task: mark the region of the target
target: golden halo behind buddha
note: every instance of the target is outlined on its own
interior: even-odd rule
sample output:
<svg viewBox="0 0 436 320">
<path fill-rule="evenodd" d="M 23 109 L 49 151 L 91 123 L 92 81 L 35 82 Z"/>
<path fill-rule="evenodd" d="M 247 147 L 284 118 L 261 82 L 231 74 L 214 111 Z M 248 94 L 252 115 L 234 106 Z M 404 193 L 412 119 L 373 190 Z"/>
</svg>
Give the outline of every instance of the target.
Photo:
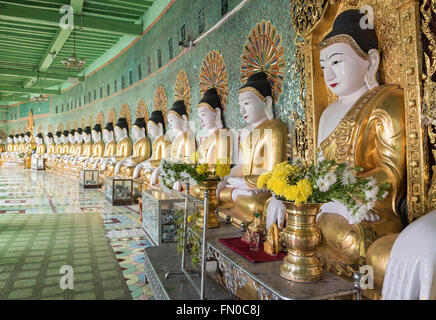
<svg viewBox="0 0 436 320">
<path fill-rule="evenodd" d="M 148 109 L 144 100 L 145 99 L 140 99 L 137 106 L 136 111 L 136 118 L 144 118 L 146 122 L 149 118 L 149 114 Z"/>
<path fill-rule="evenodd" d="M 165 125 L 167 125 L 168 104 L 168 102 L 167 95 L 165 89 L 161 84 L 156 90 L 155 94 L 154 103 L 154 109 L 162 111 L 163 117 L 164 117 Z"/>
<path fill-rule="evenodd" d="M 130 130 L 132 123 L 131 124 L 132 120 L 130 109 L 127 103 L 124 103 L 122 106 L 120 113 L 120 118 L 126 118 L 128 125 L 129 130 Z"/>
<path fill-rule="evenodd" d="M 284 48 L 282 44 L 282 37 L 277 31 L 276 27 L 272 25 L 270 21 L 264 21 L 257 24 L 251 31 L 243 50 L 241 69 L 241 81 L 244 85 L 248 78 L 253 74 L 259 72 L 263 72 L 267 75 L 272 91 L 274 102 L 277 103 L 283 91 L 283 86 L 285 75 L 286 62 L 284 58 Z"/>
<path fill-rule="evenodd" d="M 215 88 L 220 98 L 223 112 L 228 103 L 228 74 L 226 66 L 223 57 L 219 51 L 211 50 L 205 57 L 202 62 L 201 67 L 199 78 L 200 80 L 200 91 L 201 97 L 209 88 Z"/>
<path fill-rule="evenodd" d="M 114 126 L 116 122 L 116 112 L 114 108 L 113 108 L 109 111 L 108 118 L 107 122 L 109 122 L 107 123 L 112 122 Z"/>
<path fill-rule="evenodd" d="M 97 115 L 95 120 L 95 124 L 98 124 L 102 127 L 100 128 L 104 128 L 104 115 L 102 111 L 100 111 Z"/>
<path fill-rule="evenodd" d="M 175 96 L 174 101 L 183 100 L 186 106 L 187 112 L 189 116 L 191 112 L 191 92 L 189 84 L 189 80 L 185 71 L 183 69 L 181 70 L 180 70 L 177 76 L 175 86 Z"/>
</svg>

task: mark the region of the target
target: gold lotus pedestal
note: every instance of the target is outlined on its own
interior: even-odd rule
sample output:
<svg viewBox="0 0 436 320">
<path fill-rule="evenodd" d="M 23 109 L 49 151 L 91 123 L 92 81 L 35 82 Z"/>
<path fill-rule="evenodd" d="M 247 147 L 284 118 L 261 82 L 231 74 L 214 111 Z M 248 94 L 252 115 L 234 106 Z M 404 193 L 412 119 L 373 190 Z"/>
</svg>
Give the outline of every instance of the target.
<svg viewBox="0 0 436 320">
<path fill-rule="evenodd" d="M 219 200 L 216 195 L 216 191 L 218 184 L 221 180 L 212 179 L 211 179 L 199 184 L 200 193 L 199 196 L 200 200 L 204 201 L 204 193 L 207 189 L 209 191 L 208 212 L 207 227 L 208 229 L 215 228 L 219 228 L 219 223 L 217 215 L 215 213 L 217 207 L 219 203 Z M 204 206 L 202 201 L 201 204 L 197 204 L 197 210 L 198 218 L 196 223 L 199 227 L 203 228 L 203 218 Z"/>
<path fill-rule="evenodd" d="M 320 242 L 321 235 L 316 225 L 316 217 L 320 211 L 321 204 L 297 204 L 290 202 L 283 202 L 286 208 L 288 220 L 287 226 L 284 232 L 284 238 L 286 246 L 288 250 L 288 254 L 285 258 L 283 263 L 280 268 L 280 275 L 286 279 L 297 282 L 315 282 L 321 279 L 322 275 L 322 269 L 319 261 L 315 256 L 316 249 Z"/>
</svg>

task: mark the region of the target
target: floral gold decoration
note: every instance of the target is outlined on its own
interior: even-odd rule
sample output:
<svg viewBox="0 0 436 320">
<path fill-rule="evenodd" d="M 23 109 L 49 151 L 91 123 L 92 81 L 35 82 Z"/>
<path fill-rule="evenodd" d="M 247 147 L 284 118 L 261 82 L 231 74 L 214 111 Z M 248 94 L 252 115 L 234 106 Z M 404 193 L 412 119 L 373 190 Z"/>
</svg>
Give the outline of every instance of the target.
<svg viewBox="0 0 436 320">
<path fill-rule="evenodd" d="M 80 126 L 83 130 L 86 126 L 87 121 L 85 117 L 82 117 L 80 122 Z"/>
<path fill-rule="evenodd" d="M 73 123 L 72 129 L 73 129 L 77 130 L 79 127 L 78 121 L 76 119 Z"/>
<path fill-rule="evenodd" d="M 180 70 L 177 76 L 175 86 L 175 90 L 174 88 L 175 94 L 174 101 L 183 100 L 185 103 L 188 115 L 190 115 L 191 111 L 191 91 L 190 87 L 189 80 L 185 71 L 183 69 L 181 70 Z"/>
<path fill-rule="evenodd" d="M 264 21 L 257 24 L 251 31 L 243 50 L 241 69 L 241 82 L 244 83 L 247 81 L 248 77 L 257 72 L 265 72 L 271 85 L 274 103 L 278 103 L 280 96 L 283 91 L 283 84 L 285 76 L 286 62 L 284 58 L 284 48 L 282 44 L 282 39 L 275 26 L 272 25 L 270 21 Z"/>
<path fill-rule="evenodd" d="M 140 99 L 137 106 L 136 111 L 136 118 L 144 118 L 146 122 L 149 118 L 149 113 L 144 99 Z"/>
<path fill-rule="evenodd" d="M 53 134 L 55 133 L 54 130 L 54 126 L 51 124 L 50 124 L 47 129 L 47 133 L 50 132 Z"/>
<path fill-rule="evenodd" d="M 122 106 L 120 113 L 120 118 L 126 118 L 128 125 L 129 130 L 130 130 L 132 123 L 132 118 L 131 114 L 130 109 L 127 103 L 124 103 Z"/>
<path fill-rule="evenodd" d="M 66 126 L 66 130 L 69 131 L 71 131 L 71 122 L 67 122 Z"/>
<path fill-rule="evenodd" d="M 42 133 L 41 134 L 43 133 L 43 129 L 41 125 L 39 126 L 38 127 L 36 133 L 38 134 Z"/>
<path fill-rule="evenodd" d="M 107 123 L 112 122 L 115 126 L 116 120 L 116 112 L 114 108 L 113 108 L 109 111 L 108 118 L 107 122 L 109 122 Z"/>
<path fill-rule="evenodd" d="M 59 123 L 57 127 L 57 131 L 63 132 L 64 130 L 64 128 L 63 123 Z"/>
<path fill-rule="evenodd" d="M 215 88 L 220 98 L 222 107 L 224 112 L 228 102 L 228 96 L 229 92 L 228 85 L 228 74 L 226 65 L 224 61 L 223 57 L 219 51 L 211 50 L 205 57 L 202 62 L 199 76 L 200 82 L 200 95 L 202 96 L 207 90 L 211 88 Z"/>
<path fill-rule="evenodd" d="M 93 115 L 89 115 L 88 120 L 88 124 L 86 124 L 92 128 L 94 123 L 94 120 Z"/>
<path fill-rule="evenodd" d="M 100 124 L 101 128 L 104 128 L 104 115 L 102 111 L 100 111 L 97 115 L 95 120 L 95 124 Z"/>
<path fill-rule="evenodd" d="M 165 125 L 167 124 L 168 104 L 168 101 L 166 92 L 165 88 L 161 85 L 156 89 L 154 99 L 154 110 L 158 110 L 162 111 L 163 117 L 164 117 Z"/>
</svg>

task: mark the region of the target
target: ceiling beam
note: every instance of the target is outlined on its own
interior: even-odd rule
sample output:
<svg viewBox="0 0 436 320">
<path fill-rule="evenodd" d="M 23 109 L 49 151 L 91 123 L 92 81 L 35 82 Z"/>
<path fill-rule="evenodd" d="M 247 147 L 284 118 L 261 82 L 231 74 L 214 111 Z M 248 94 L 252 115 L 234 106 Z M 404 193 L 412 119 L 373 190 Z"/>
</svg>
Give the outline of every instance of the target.
<svg viewBox="0 0 436 320">
<path fill-rule="evenodd" d="M 55 26 L 59 27 L 61 15 L 59 12 L 51 10 L 47 10 L 40 8 L 30 8 L 6 3 L 0 5 L 0 19 L 8 21 L 14 21 L 47 25 Z M 104 32 L 115 34 L 137 36 L 142 35 L 143 29 L 143 24 L 135 24 L 117 21 L 112 19 L 96 17 L 82 16 L 75 14 L 74 17 L 74 21 L 78 22 L 75 27 L 78 28 L 79 26 L 85 30 Z"/>
<path fill-rule="evenodd" d="M 41 94 L 39 93 L 46 94 L 60 94 L 60 90 L 50 89 L 44 89 L 30 88 L 14 87 L 0 86 L 0 92 L 22 93 L 28 93 Z"/>
<path fill-rule="evenodd" d="M 69 75 L 43 72 L 41 73 L 29 71 L 20 70 L 4 68 L 0 68 L 0 75 L 2 75 L 14 77 L 26 77 L 39 78 L 54 80 L 58 80 L 67 81 L 70 77 Z M 84 77 L 82 76 L 83 77 L 78 77 L 80 81 L 84 81 Z M 75 77 L 77 76 L 71 75 L 71 77 Z"/>
</svg>

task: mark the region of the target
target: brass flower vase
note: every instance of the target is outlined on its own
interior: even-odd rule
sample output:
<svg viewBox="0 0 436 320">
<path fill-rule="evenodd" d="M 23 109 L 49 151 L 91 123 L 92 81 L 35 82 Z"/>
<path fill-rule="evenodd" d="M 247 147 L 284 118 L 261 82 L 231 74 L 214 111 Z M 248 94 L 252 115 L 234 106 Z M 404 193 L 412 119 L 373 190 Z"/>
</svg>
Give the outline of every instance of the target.
<svg viewBox="0 0 436 320">
<path fill-rule="evenodd" d="M 321 279 L 322 275 L 322 269 L 319 261 L 315 256 L 316 249 L 320 242 L 321 238 L 320 232 L 316 226 L 316 217 L 320 211 L 321 204 L 297 204 L 290 202 L 283 202 L 286 208 L 288 219 L 287 226 L 284 232 L 284 238 L 288 253 L 283 263 L 280 268 L 280 275 L 286 279 L 297 282 L 315 282 Z"/>
<path fill-rule="evenodd" d="M 219 227 L 219 222 L 217 217 L 215 211 L 219 203 L 219 200 L 216 195 L 216 190 L 220 180 L 214 179 L 210 179 L 206 181 L 199 184 L 199 189 L 200 191 L 199 198 L 204 201 L 204 194 L 205 190 L 209 190 L 208 214 L 207 228 L 210 229 Z M 197 207 L 198 219 L 197 217 L 196 225 L 203 228 L 203 221 L 204 205 L 200 203 Z"/>
</svg>

